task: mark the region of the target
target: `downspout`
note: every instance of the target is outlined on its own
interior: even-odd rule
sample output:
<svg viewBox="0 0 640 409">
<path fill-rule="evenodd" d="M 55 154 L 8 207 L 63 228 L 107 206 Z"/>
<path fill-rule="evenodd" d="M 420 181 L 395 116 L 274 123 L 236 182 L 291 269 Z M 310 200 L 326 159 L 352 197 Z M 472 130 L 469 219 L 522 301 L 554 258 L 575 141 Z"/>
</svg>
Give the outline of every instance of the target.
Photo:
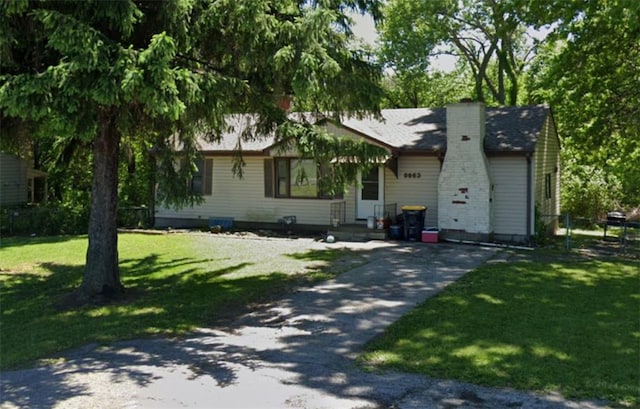
<svg viewBox="0 0 640 409">
<path fill-rule="evenodd" d="M 527 213 L 526 220 L 527 225 L 526 228 L 526 234 L 528 242 L 531 243 L 532 241 L 532 199 L 533 191 L 532 187 L 533 183 L 533 169 L 532 153 L 526 153 L 527 167 L 527 173 L 526 178 L 527 182 L 526 193 L 526 198 L 527 204 L 526 215 Z"/>
</svg>

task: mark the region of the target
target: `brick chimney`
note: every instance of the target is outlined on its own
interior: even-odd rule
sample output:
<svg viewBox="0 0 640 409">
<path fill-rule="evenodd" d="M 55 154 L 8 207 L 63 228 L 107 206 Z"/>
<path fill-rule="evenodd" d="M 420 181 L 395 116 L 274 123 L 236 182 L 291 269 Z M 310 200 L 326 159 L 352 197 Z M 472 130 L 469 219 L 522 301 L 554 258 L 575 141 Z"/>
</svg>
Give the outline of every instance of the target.
<svg viewBox="0 0 640 409">
<path fill-rule="evenodd" d="M 484 150 L 484 142 L 486 122 L 485 104 L 476 102 L 463 102 L 446 106 L 447 140 L 447 149 L 438 182 L 438 226 L 443 237 L 477 240 L 487 240 L 493 231 L 492 218 L 492 188 L 488 162 Z"/>
</svg>

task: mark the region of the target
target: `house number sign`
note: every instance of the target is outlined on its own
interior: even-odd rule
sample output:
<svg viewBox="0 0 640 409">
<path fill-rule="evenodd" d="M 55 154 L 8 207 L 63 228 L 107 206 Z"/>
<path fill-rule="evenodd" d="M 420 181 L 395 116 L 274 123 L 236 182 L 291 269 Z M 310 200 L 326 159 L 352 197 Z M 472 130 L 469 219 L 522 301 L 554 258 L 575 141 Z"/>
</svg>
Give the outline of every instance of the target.
<svg viewBox="0 0 640 409">
<path fill-rule="evenodd" d="M 403 178 L 421 178 L 421 173 L 419 172 L 405 172 L 403 176 L 405 177 Z"/>
</svg>

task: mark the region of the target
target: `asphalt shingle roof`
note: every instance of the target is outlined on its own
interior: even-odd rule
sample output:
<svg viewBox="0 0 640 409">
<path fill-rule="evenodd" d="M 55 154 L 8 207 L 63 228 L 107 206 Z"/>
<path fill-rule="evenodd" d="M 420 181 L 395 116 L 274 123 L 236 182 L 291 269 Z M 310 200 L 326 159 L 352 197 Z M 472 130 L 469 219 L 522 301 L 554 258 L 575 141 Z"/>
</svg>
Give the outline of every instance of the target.
<svg viewBox="0 0 640 409">
<path fill-rule="evenodd" d="M 400 109 L 382 110 L 382 115 L 385 120 L 381 122 L 374 119 L 349 119 L 343 122 L 343 126 L 375 139 L 394 148 L 405 151 L 446 151 L 446 108 L 431 109 L 427 108 L 416 108 L 414 109 Z M 522 107 L 486 108 L 485 148 L 486 152 L 533 152 L 540 132 L 548 113 L 548 108 L 543 105 Z"/>
<path fill-rule="evenodd" d="M 446 151 L 446 108 L 415 108 L 411 109 L 388 109 L 380 111 L 384 120 L 369 118 L 360 119 L 352 118 L 344 119 L 341 126 L 399 151 L 415 151 L 442 152 Z M 534 106 L 516 107 L 486 108 L 486 126 L 484 146 L 487 153 L 515 152 L 525 153 L 534 151 L 537 140 L 549 111 L 548 107 L 540 105 Z M 250 116 L 236 116 L 230 120 L 231 127 L 218 142 L 201 141 L 202 151 L 223 152 L 233 151 L 242 137 L 242 132 L 246 121 L 251 121 Z M 273 146 L 274 140 L 273 134 L 262 138 L 241 142 L 243 152 L 261 152 Z"/>
</svg>

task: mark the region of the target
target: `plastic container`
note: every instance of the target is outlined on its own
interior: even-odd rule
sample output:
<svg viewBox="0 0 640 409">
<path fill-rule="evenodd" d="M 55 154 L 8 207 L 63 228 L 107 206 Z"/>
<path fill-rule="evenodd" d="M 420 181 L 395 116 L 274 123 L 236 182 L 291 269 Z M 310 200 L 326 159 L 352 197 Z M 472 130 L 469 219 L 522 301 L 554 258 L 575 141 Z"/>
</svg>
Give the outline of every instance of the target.
<svg viewBox="0 0 640 409">
<path fill-rule="evenodd" d="M 218 226 L 222 229 L 227 230 L 232 228 L 234 219 L 233 217 L 211 217 L 213 218 L 209 218 L 208 223 L 209 228 L 214 228 L 212 227 Z"/>
<path fill-rule="evenodd" d="M 429 228 L 424 230 L 423 230 L 421 234 L 421 241 L 425 243 L 437 243 L 438 241 L 438 229 L 436 228 Z"/>
<path fill-rule="evenodd" d="M 401 226 L 399 225 L 391 225 L 389 228 L 389 235 L 390 239 L 396 240 L 400 240 L 402 237 L 402 233 Z"/>
<path fill-rule="evenodd" d="M 375 227 L 375 218 L 374 216 L 371 216 L 367 217 L 367 228 L 370 229 L 374 229 Z"/>
</svg>

